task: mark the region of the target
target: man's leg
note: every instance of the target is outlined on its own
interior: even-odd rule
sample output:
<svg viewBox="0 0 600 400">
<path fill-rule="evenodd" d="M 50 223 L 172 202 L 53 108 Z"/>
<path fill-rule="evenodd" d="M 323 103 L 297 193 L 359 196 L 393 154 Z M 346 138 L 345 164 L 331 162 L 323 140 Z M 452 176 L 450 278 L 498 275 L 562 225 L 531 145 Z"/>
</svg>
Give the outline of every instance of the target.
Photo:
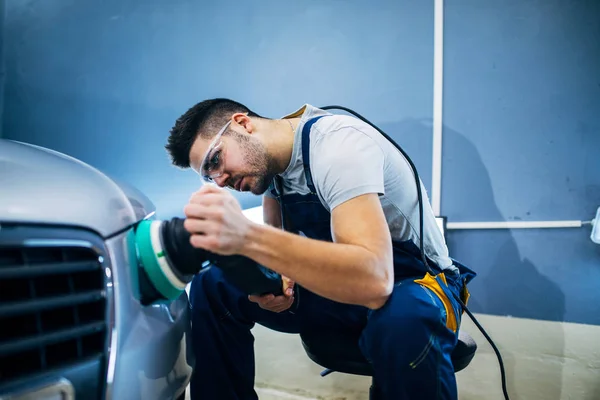
<svg viewBox="0 0 600 400">
<path fill-rule="evenodd" d="M 377 392 L 382 399 L 391 400 L 457 400 L 457 388 L 450 355 L 457 342 L 456 334 L 446 327 L 446 314 L 442 302 L 432 291 L 421 286 L 409 278 L 395 285 L 393 292 L 385 306 L 370 313 L 369 320 L 361 338 L 361 348 L 366 357 L 374 364 L 374 382 L 378 388 Z"/>
<path fill-rule="evenodd" d="M 298 333 L 297 318 L 292 314 L 285 312 L 279 314 L 262 309 L 256 304 L 248 300 L 247 295 L 225 281 L 222 270 L 214 267 L 194 277 L 190 290 L 190 300 L 192 308 L 192 345 L 196 361 L 191 383 L 190 392 L 192 400 L 246 400 L 257 399 L 254 387 L 255 366 L 254 361 L 254 337 L 250 331 L 256 321 L 279 332 Z"/>
</svg>

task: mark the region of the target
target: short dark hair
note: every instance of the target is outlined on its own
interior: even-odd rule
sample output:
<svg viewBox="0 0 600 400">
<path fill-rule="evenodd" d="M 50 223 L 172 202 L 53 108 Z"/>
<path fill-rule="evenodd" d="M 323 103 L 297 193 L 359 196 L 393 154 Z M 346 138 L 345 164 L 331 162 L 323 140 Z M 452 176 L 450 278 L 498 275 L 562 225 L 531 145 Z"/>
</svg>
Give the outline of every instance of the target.
<svg viewBox="0 0 600 400">
<path fill-rule="evenodd" d="M 218 130 L 225 124 L 232 114 L 240 112 L 246 113 L 251 117 L 263 118 L 241 103 L 225 98 L 216 98 L 202 101 L 193 106 L 177 119 L 175 124 L 171 130 L 167 144 L 164 146 L 170 155 L 173 165 L 183 168 L 190 168 L 190 151 L 195 139 L 199 136 L 209 139 L 217 134 Z"/>
</svg>

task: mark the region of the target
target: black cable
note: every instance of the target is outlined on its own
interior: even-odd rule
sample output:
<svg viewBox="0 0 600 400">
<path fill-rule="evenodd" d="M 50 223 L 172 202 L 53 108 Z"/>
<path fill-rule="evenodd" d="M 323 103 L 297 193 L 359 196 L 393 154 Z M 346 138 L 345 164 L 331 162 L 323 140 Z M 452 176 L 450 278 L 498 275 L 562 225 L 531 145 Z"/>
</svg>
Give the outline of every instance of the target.
<svg viewBox="0 0 600 400">
<path fill-rule="evenodd" d="M 487 333 L 461 299 L 457 296 L 454 298 L 458 301 L 477 327 L 488 341 L 492 347 L 499 361 L 502 388 L 505 400 L 509 400 L 506 382 L 506 376 L 503 362 L 499 351 L 492 339 L 488 335 Z"/>
<path fill-rule="evenodd" d="M 429 265 L 424 251 L 423 240 L 423 205 L 420 179 L 416 167 L 408 155 L 397 143 L 378 127 L 356 112 L 346 107 L 334 105 L 319 107 L 323 110 L 337 109 L 345 111 L 355 116 L 375 129 L 399 150 L 411 166 L 417 186 L 418 199 L 419 205 L 419 219 L 420 236 L 419 238 L 422 261 L 432 275 L 436 275 Z M 500 353 L 492 339 L 463 302 L 458 296 L 454 296 L 480 331 L 491 345 L 498 359 L 500 368 L 502 388 L 505 400 L 510 400 L 507 392 L 506 377 L 503 360 Z"/>
</svg>

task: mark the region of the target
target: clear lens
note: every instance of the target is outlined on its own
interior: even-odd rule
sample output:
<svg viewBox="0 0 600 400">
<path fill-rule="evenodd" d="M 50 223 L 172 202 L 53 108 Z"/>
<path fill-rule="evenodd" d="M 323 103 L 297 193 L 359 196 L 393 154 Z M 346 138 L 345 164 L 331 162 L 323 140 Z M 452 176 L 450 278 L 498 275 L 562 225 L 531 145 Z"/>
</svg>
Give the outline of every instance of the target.
<svg viewBox="0 0 600 400">
<path fill-rule="evenodd" d="M 224 162 L 225 154 L 225 143 L 222 139 L 223 134 L 231 122 L 230 119 L 217 134 L 212 143 L 211 143 L 200 167 L 200 174 L 205 181 L 212 182 L 214 178 L 217 178 L 223 174 L 225 166 Z"/>
<path fill-rule="evenodd" d="M 204 179 L 209 182 L 223 174 L 225 165 L 224 163 L 225 151 L 225 143 L 223 140 L 219 140 L 212 149 L 210 149 L 202 166 L 201 173 Z"/>
</svg>

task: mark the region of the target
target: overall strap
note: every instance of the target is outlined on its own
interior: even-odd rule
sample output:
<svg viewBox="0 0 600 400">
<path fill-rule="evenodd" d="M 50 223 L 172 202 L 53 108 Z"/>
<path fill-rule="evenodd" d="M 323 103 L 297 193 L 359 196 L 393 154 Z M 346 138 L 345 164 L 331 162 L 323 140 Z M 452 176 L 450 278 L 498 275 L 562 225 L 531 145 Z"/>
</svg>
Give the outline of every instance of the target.
<svg viewBox="0 0 600 400">
<path fill-rule="evenodd" d="M 303 127 L 302 132 L 302 154 L 304 171 L 307 185 L 310 190 L 312 194 L 316 194 L 316 190 L 313 183 L 312 176 L 310 170 L 310 153 L 309 149 L 310 143 L 310 132 L 313 125 L 315 123 L 324 116 L 318 116 L 307 121 Z"/>
<path fill-rule="evenodd" d="M 276 175 L 274 179 L 274 186 L 277 198 L 280 208 L 280 214 L 282 227 L 283 231 L 287 229 L 286 222 L 285 208 L 283 196 L 283 180 L 280 175 Z"/>
</svg>

